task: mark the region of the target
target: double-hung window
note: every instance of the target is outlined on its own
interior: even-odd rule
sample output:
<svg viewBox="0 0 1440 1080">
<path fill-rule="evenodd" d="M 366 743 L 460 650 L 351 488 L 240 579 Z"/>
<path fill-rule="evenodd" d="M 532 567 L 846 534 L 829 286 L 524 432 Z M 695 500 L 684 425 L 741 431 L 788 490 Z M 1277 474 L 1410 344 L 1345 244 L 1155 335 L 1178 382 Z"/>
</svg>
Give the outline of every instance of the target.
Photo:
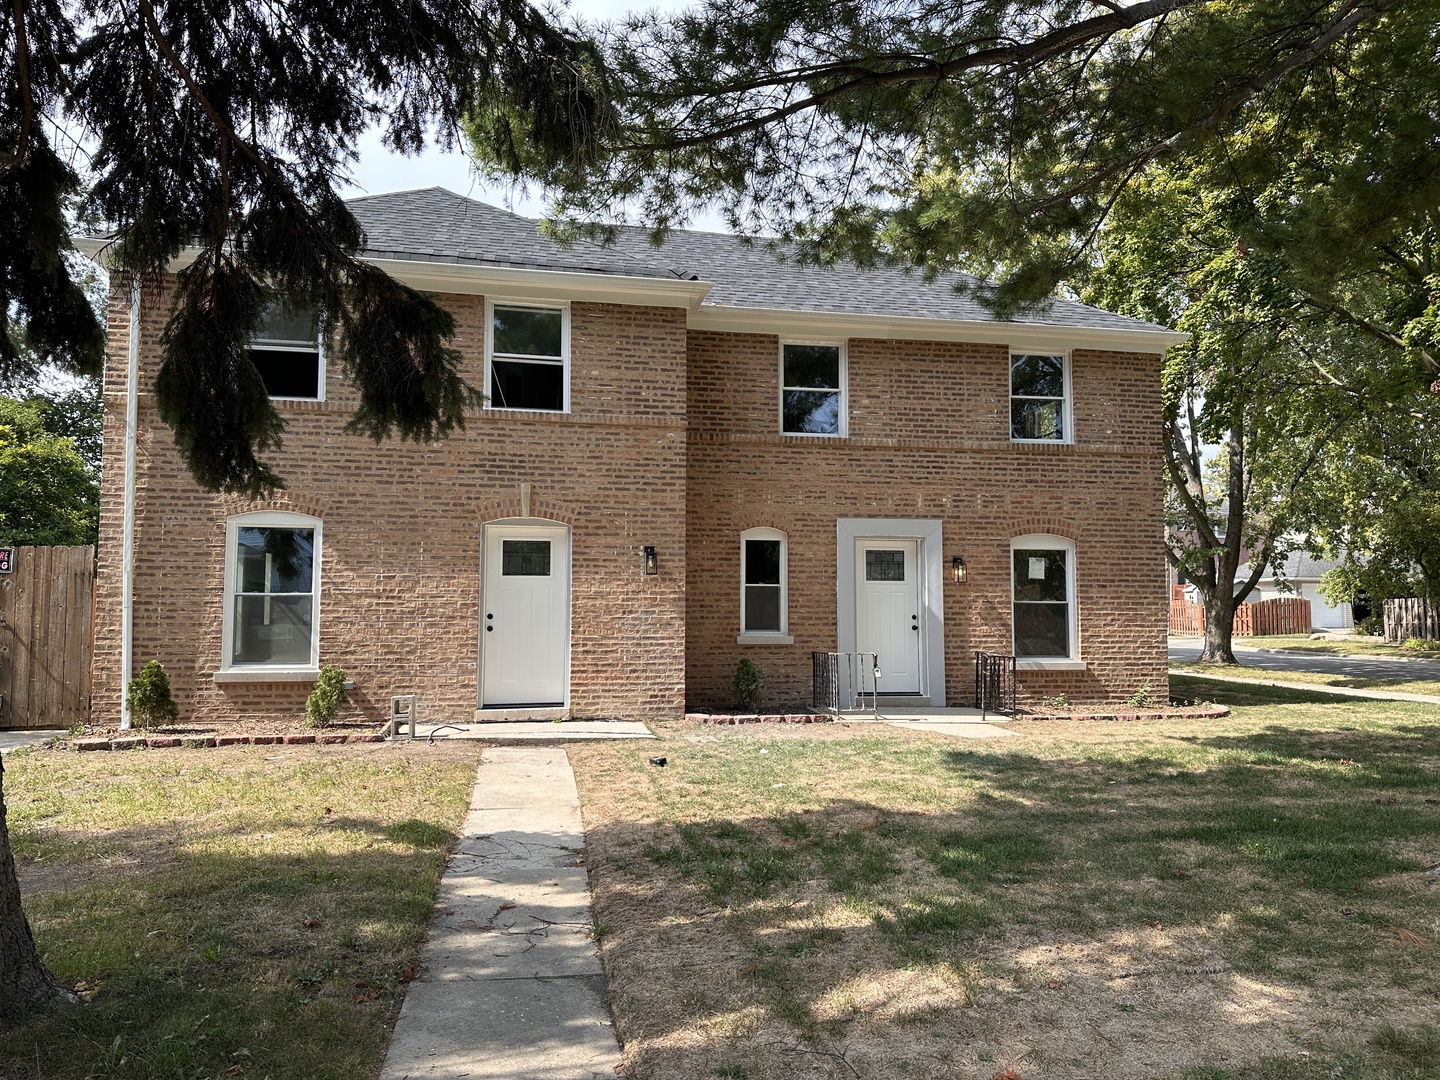
<svg viewBox="0 0 1440 1080">
<path fill-rule="evenodd" d="M 1016 441 L 1040 441 L 1069 442 L 1069 361 L 1065 355 L 1018 353 L 1010 357 L 1011 409 L 1011 440 Z"/>
<path fill-rule="evenodd" d="M 311 308 L 292 304 L 284 298 L 276 298 L 266 305 L 259 328 L 247 347 L 249 359 L 259 373 L 271 398 L 285 400 L 324 400 L 324 365 L 317 313 Z"/>
<path fill-rule="evenodd" d="M 224 669 L 268 667 L 309 670 L 318 665 L 318 614 L 321 522 L 298 514 L 261 512 L 234 517 L 228 522 L 225 596 Z"/>
<path fill-rule="evenodd" d="M 741 533 L 741 642 L 762 643 L 767 640 L 788 641 L 787 584 L 787 564 L 786 537 L 784 533 L 771 528 L 754 528 Z"/>
<path fill-rule="evenodd" d="M 490 316 L 487 330 L 488 408 L 564 412 L 569 409 L 569 312 L 567 307 L 492 302 L 489 306 Z"/>
<path fill-rule="evenodd" d="M 809 435 L 845 435 L 847 427 L 844 350 L 839 344 L 783 343 L 781 349 L 781 424 L 783 433 Z"/>
<path fill-rule="evenodd" d="M 1061 537 L 1044 535 L 1028 535 L 1012 540 L 1012 614 L 1014 655 L 1019 659 L 1075 660 L 1076 656 L 1076 638 L 1073 543 Z"/>
</svg>

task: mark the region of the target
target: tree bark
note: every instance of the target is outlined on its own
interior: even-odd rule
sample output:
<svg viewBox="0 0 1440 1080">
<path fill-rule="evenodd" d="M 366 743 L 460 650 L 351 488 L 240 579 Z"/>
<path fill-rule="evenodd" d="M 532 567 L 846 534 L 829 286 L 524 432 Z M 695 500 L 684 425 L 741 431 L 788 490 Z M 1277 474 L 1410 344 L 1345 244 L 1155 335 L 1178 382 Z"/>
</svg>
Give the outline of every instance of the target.
<svg viewBox="0 0 1440 1080">
<path fill-rule="evenodd" d="M 1233 623 L 1237 602 L 1230 592 L 1222 592 L 1217 589 L 1208 595 L 1202 596 L 1205 613 L 1204 642 L 1199 662 L 1233 664 L 1238 663 L 1233 652 Z"/>
<path fill-rule="evenodd" d="M 18 880 L 8 834 L 3 788 L 3 758 L 0 758 L 0 1012 L 19 1010 L 50 1010 L 79 1003 L 76 995 L 57 984 L 40 958 L 27 920 L 22 907 Z"/>
</svg>

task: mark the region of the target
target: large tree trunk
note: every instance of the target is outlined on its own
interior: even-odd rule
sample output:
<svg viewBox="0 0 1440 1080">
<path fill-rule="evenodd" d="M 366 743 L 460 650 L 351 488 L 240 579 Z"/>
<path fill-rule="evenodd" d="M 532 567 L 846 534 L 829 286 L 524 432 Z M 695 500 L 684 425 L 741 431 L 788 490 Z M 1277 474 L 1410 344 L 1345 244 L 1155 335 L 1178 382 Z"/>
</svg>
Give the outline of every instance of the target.
<svg viewBox="0 0 1440 1080">
<path fill-rule="evenodd" d="M 1216 663 L 1233 664 L 1237 663 L 1232 647 L 1234 614 L 1237 608 L 1237 602 L 1229 592 L 1223 593 L 1217 590 L 1212 595 L 1204 597 L 1205 619 L 1204 643 L 1199 662 L 1204 663 Z"/>
<path fill-rule="evenodd" d="M 8 834 L 3 788 L 3 758 L 0 758 L 0 1011 L 6 1012 L 19 1009 L 46 1010 L 77 1004 L 78 998 L 70 991 L 58 986 L 39 957 L 21 902 L 18 880 Z"/>
</svg>

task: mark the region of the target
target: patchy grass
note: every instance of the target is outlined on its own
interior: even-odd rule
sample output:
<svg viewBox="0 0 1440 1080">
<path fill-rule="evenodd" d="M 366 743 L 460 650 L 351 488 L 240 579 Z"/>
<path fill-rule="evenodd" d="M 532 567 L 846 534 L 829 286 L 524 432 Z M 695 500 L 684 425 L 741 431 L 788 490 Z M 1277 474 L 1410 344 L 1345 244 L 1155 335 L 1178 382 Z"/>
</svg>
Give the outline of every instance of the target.
<svg viewBox="0 0 1440 1080">
<path fill-rule="evenodd" d="M 1257 636 L 1253 637 L 1237 637 L 1234 642 L 1238 647 L 1349 656 L 1367 656 L 1381 658 L 1405 657 L 1435 659 L 1440 658 L 1440 651 L 1408 648 L 1385 642 L 1382 638 L 1363 636 L 1328 636 L 1324 639 L 1312 640 L 1307 636 Z"/>
<path fill-rule="evenodd" d="M 1183 672 L 1190 671 L 1233 678 L 1302 683 L 1325 686 L 1393 691 L 1440 696 L 1440 681 L 1419 679 L 1354 677 L 1340 674 L 1267 669 L 1247 665 L 1177 663 L 1172 665 L 1172 670 Z"/>
<path fill-rule="evenodd" d="M 1231 717 L 1205 721 L 1009 723 L 1023 738 L 968 741 L 871 725 L 755 730 L 662 725 L 666 769 L 646 764 L 657 749 L 616 743 L 571 748 L 584 807 L 597 918 L 616 1020 L 634 1077 L 685 1080 L 722 1076 L 989 1078 L 1009 1067 L 1025 1077 L 1436 1079 L 1435 999 L 1440 987 L 1435 865 L 1440 862 L 1440 733 L 1433 708 L 1175 679 L 1173 692 L 1232 705 Z"/>
<path fill-rule="evenodd" d="M 0 1036 L 0 1076 L 8 1080 L 199 1080 L 235 1076 L 320 1080 L 375 1076 L 409 965 L 425 933 L 444 860 L 464 811 L 478 751 L 473 746 L 407 747 L 240 747 L 207 752 L 19 753 L 5 760 L 9 823 L 28 915 L 45 959 L 59 981 L 97 991 L 90 1003 L 68 1014 L 12 1020 Z"/>
</svg>

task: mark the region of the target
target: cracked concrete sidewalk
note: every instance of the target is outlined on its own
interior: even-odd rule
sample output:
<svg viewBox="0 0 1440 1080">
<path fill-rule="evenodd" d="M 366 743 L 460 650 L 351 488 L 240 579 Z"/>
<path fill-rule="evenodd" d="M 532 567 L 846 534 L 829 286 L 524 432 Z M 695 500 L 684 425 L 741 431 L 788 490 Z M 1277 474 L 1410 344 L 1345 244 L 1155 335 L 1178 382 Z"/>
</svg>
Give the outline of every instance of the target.
<svg viewBox="0 0 1440 1080">
<path fill-rule="evenodd" d="M 409 986 L 381 1074 L 381 1080 L 573 1080 L 612 1079 L 621 1055 L 605 1004 L 603 971 L 590 933 L 592 924 L 579 804 L 572 770 L 562 747 L 490 747 L 484 752 L 462 834 L 441 882 L 438 907 L 422 954 L 420 974 Z"/>
</svg>

